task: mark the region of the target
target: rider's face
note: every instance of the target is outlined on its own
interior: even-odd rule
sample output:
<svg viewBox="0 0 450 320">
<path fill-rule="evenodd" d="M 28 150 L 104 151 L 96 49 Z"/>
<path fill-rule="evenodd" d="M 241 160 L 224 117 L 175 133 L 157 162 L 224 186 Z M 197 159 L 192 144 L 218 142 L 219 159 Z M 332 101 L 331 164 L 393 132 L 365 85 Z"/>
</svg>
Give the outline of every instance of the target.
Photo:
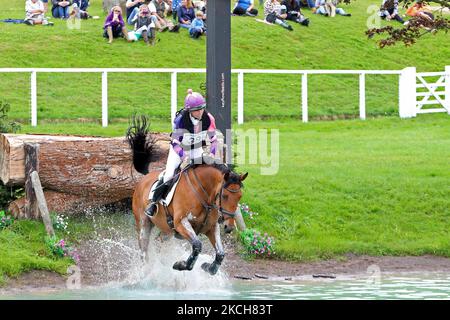
<svg viewBox="0 0 450 320">
<path fill-rule="evenodd" d="M 195 118 L 199 120 L 201 119 L 204 111 L 204 109 L 199 109 L 201 110 L 196 110 L 191 112 L 191 115 Z"/>
</svg>

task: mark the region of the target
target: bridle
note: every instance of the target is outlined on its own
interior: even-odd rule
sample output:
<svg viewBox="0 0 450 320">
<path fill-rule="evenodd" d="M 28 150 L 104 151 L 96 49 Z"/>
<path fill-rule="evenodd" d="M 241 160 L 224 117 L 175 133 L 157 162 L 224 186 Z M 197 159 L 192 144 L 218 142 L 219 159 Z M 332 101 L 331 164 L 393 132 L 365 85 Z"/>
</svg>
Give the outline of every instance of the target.
<svg viewBox="0 0 450 320">
<path fill-rule="evenodd" d="M 226 215 L 232 218 L 236 216 L 236 212 L 231 212 L 223 208 L 222 206 L 223 190 L 226 190 L 231 193 L 236 193 L 242 190 L 240 185 L 238 189 L 231 189 L 225 186 L 225 182 L 223 182 L 219 193 L 217 193 L 212 204 L 210 204 L 206 201 L 204 199 L 197 191 L 192 183 L 188 173 L 189 170 L 185 170 L 184 173 L 188 182 L 196 197 L 202 205 L 204 210 L 206 214 L 206 217 L 202 225 L 202 227 L 205 225 L 212 210 L 215 209 L 219 212 L 220 216 L 219 217 L 219 223 L 223 223 Z M 204 188 L 194 169 L 192 171 L 195 179 L 203 194 L 208 198 L 208 192 Z M 217 198 L 219 198 L 219 205 L 217 205 Z"/>
</svg>

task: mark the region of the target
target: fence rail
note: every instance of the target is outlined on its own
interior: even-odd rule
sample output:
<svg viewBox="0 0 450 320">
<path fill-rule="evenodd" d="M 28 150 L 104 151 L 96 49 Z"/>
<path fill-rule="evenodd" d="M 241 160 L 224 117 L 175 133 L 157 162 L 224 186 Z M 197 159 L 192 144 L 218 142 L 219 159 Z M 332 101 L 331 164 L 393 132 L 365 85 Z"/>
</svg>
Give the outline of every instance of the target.
<svg viewBox="0 0 450 320">
<path fill-rule="evenodd" d="M 399 116 L 405 118 L 414 116 L 418 113 L 424 113 L 428 112 L 417 107 L 418 103 L 417 97 L 424 96 L 427 100 L 423 104 L 442 104 L 442 109 L 434 109 L 430 112 L 450 112 L 450 66 L 446 66 L 445 72 L 429 72 L 417 74 L 415 68 L 406 68 L 402 70 L 279 70 L 239 69 L 232 69 L 231 72 L 238 75 L 238 106 L 238 124 L 244 123 L 244 79 L 245 74 L 292 74 L 301 75 L 301 110 L 303 122 L 308 122 L 308 75 L 359 75 L 359 116 L 361 120 L 366 120 L 366 108 L 365 85 L 366 75 L 399 75 Z M 31 73 L 31 126 L 37 126 L 38 117 L 37 110 L 37 73 L 101 73 L 102 77 L 102 123 L 104 127 L 108 126 L 108 73 L 164 73 L 171 74 L 171 117 L 173 122 L 177 108 L 177 75 L 181 73 L 206 73 L 206 69 L 198 68 L 0 68 L 0 73 Z M 430 84 L 416 84 L 416 77 L 442 76 L 445 81 L 440 83 Z M 434 95 L 444 92 L 445 96 L 443 100 L 435 100 L 427 101 L 433 92 L 429 93 L 417 92 L 417 88 L 426 88 L 434 91 Z M 445 90 L 435 92 L 435 88 L 443 86 Z"/>
</svg>

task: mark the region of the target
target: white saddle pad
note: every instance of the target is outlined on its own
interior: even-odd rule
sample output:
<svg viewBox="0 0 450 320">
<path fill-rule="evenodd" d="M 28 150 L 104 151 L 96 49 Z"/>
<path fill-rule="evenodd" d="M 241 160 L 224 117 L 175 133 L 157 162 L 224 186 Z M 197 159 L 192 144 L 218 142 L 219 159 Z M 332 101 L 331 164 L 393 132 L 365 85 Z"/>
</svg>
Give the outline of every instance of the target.
<svg viewBox="0 0 450 320">
<path fill-rule="evenodd" d="M 169 206 L 172 200 L 177 186 L 180 180 L 180 177 L 177 182 L 173 185 L 167 196 L 164 200 L 160 201 L 162 203 L 166 206 Z M 153 197 L 154 191 L 156 187 L 158 181 L 163 178 L 165 171 L 163 171 L 159 174 L 157 182 L 156 180 L 150 190 L 149 197 L 150 201 Z"/>
</svg>

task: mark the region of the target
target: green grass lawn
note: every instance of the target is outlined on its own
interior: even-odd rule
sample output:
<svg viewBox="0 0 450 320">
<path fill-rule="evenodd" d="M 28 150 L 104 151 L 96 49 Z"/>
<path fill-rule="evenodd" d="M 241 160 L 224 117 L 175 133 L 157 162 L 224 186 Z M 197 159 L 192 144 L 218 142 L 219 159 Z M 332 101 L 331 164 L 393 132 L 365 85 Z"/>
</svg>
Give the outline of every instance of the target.
<svg viewBox="0 0 450 320">
<path fill-rule="evenodd" d="M 232 67 L 251 69 L 351 69 L 398 70 L 408 66 L 416 66 L 418 71 L 442 71 L 450 55 L 450 43 L 446 34 L 423 37 L 417 45 L 407 49 L 403 45 L 382 49 L 377 48 L 375 40 L 368 40 L 364 34 L 368 17 L 367 9 L 370 4 L 380 4 L 373 0 L 358 0 L 344 8 L 354 16 L 329 18 L 313 15 L 307 8 L 303 12 L 312 20 L 309 28 L 297 25 L 292 33 L 279 27 L 266 25 L 248 17 L 232 17 Z M 101 1 L 93 1 L 90 14 L 101 16 L 99 20 L 82 21 L 81 29 L 69 30 L 65 22 L 55 19 L 55 27 L 0 24 L 0 67 L 164 67 L 204 68 L 206 63 L 206 38 L 195 41 L 189 38 L 185 29 L 178 34 L 164 33 L 159 35 L 161 41 L 156 47 L 148 48 L 142 42 L 130 44 L 120 39 L 108 46 L 102 36 L 102 27 L 105 16 L 101 9 Z M 98 122 L 101 116 L 101 74 L 38 74 L 38 115 L 40 120 L 57 119 L 83 119 Z M 170 104 L 170 74 L 112 74 L 109 78 L 109 114 L 112 122 L 127 118 L 131 110 L 137 110 L 147 113 L 163 122 L 169 122 Z M 296 75 L 246 75 L 245 80 L 245 116 L 247 120 L 268 116 L 281 118 L 301 118 L 301 77 Z M 309 77 L 309 112 L 312 117 L 327 115 L 358 115 L 358 75 L 316 75 Z M 367 76 L 367 112 L 371 115 L 397 114 L 398 105 L 398 76 Z M 11 116 L 26 123 L 30 118 L 30 87 L 29 74 L 0 74 L 0 99 L 9 102 L 12 107 Z M 180 106 L 188 87 L 198 88 L 205 79 L 205 75 L 179 74 L 178 94 Z M 5 8 L 0 14 L 0 18 L 24 18 L 23 0 L 0 0 L 0 5 Z M 233 113 L 236 117 L 236 96 L 237 76 L 233 75 Z"/>
</svg>

